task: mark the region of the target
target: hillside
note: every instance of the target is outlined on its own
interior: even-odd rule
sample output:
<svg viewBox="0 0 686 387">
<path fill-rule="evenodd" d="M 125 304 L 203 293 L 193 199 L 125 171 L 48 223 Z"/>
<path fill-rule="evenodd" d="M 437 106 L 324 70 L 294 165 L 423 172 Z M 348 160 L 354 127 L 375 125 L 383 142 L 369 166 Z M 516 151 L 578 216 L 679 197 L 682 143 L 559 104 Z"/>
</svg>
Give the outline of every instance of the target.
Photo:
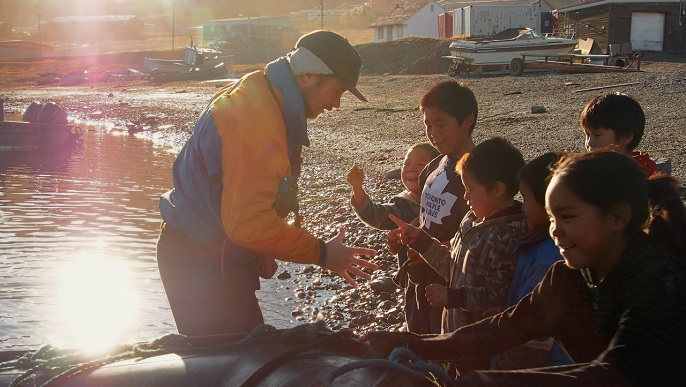
<svg viewBox="0 0 686 387">
<path fill-rule="evenodd" d="M 360 44 L 356 47 L 363 61 L 363 74 L 375 75 L 388 74 L 396 74 L 400 75 L 411 74 L 432 74 L 447 73 L 450 64 L 450 60 L 442 58 L 446 52 L 451 41 L 444 39 L 436 39 L 424 37 L 409 37 L 390 42 Z"/>
</svg>

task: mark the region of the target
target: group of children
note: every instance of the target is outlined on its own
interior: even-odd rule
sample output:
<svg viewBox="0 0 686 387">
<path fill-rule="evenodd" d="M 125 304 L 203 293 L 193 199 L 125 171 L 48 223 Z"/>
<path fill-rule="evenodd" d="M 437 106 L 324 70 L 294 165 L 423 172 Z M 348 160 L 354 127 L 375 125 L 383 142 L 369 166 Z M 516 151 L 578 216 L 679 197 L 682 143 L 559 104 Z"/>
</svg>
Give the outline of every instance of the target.
<svg viewBox="0 0 686 387">
<path fill-rule="evenodd" d="M 454 81 L 444 81 L 431 88 L 420 102 L 428 139 L 440 156 L 425 143 L 410 147 L 400 176 L 407 190 L 387 204 L 375 205 L 363 191 L 363 172 L 355 165 L 345 177 L 353 191 L 351 203 L 361 220 L 373 227 L 389 230 L 386 239 L 389 250 L 399 253 L 397 283 L 405 288 L 407 332 L 372 332 L 361 339 L 370 341 L 370 350 L 381 357 L 399 345 L 408 347 L 424 359 L 445 361 L 459 385 L 549 385 L 553 383 L 595 385 L 671 384 L 676 381 L 686 335 L 686 272 L 684 267 L 686 215 L 676 179 L 660 174 L 649 156 L 635 150 L 643 134 L 646 119 L 638 102 L 624 94 L 609 94 L 591 99 L 580 116 L 588 154 L 549 152 L 525 163 L 521 153 L 505 138 L 492 138 L 475 145 L 471 138 L 478 114 L 477 101 L 469 88 Z M 519 192 L 523 201 L 514 200 Z"/>
</svg>

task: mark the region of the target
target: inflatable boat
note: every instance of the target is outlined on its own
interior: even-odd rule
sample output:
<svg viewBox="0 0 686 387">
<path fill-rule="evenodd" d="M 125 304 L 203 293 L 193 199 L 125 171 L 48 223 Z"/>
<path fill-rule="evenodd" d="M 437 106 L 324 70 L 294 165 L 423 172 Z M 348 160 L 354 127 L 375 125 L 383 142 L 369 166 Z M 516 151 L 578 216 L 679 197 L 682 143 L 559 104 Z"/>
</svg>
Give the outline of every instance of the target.
<svg viewBox="0 0 686 387">
<path fill-rule="evenodd" d="M 422 362 L 406 349 L 396 349 L 388 359 L 374 359 L 368 354 L 366 344 L 360 342 L 347 331 L 332 332 L 319 322 L 281 331 L 265 324 L 246 334 L 189 337 L 181 335 L 169 335 L 150 341 L 117 348 L 106 355 L 97 356 L 71 351 L 62 351 L 47 345 L 36 351 L 0 351 L 0 386 L 114 386 L 129 387 L 157 386 L 161 387 L 186 386 L 299 386 L 438 386 L 450 381 L 437 365 Z"/>
</svg>

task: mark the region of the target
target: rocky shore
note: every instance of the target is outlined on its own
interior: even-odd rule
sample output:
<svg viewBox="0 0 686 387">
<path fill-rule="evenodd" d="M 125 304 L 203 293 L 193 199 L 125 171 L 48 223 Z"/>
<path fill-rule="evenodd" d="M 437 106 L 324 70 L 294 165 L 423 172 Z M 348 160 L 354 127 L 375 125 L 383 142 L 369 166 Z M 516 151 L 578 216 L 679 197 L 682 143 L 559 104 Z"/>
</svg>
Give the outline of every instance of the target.
<svg viewBox="0 0 686 387">
<path fill-rule="evenodd" d="M 365 73 L 358 86 L 372 103 L 363 105 L 347 93 L 339 110 L 326 113 L 310 124 L 311 147 L 306 149 L 301 184 L 301 204 L 304 226 L 320 237 L 331 238 L 344 226 L 347 244 L 376 248 L 380 253 L 372 260 L 382 267 L 369 282 L 362 280 L 358 288 L 350 288 L 340 277 L 334 277 L 313 266 L 290 265 L 282 267 L 277 274 L 284 282 L 289 276 L 296 286 L 287 305 L 293 305 L 292 317 L 301 322 L 324 318 L 333 329 L 350 328 L 357 332 L 373 329 L 403 329 L 402 295 L 390 279 L 397 269 L 394 256 L 383 247 L 384 232 L 370 229 L 357 220 L 349 204 L 349 188 L 344 178 L 347 169 L 355 163 L 366 171 L 365 187 L 374 201 L 384 202 L 403 188 L 394 170 L 399 168 L 408 145 L 425 139 L 418 101 L 426 90 L 437 82 L 448 79 L 445 74 L 400 75 L 396 72 L 385 73 L 382 67 L 369 65 L 376 71 Z M 647 117 L 647 131 L 639 147 L 656 159 L 666 159 L 671 166 L 671 174 L 686 180 L 686 61 L 683 55 L 646 56 L 640 73 L 568 74 L 545 72 L 526 74 L 522 77 L 465 75 L 458 78 L 475 91 L 480 110 L 474 135 L 476 143 L 495 136 L 505 137 L 514 143 L 528 160 L 544 152 L 554 150 L 583 151 L 583 136 L 579 126 L 579 115 L 586 102 L 597 95 L 610 92 L 623 92 L 635 97 L 642 105 Z M 76 86 L 38 86 L 27 76 L 16 81 L 1 80 L 6 109 L 21 109 L 34 100 L 51 101 L 61 105 L 74 119 L 106 121 L 123 130 L 135 128 L 177 150 L 191 133 L 196 118 L 211 96 L 223 83 L 173 83 L 157 86 L 145 81 L 92 84 Z"/>
</svg>

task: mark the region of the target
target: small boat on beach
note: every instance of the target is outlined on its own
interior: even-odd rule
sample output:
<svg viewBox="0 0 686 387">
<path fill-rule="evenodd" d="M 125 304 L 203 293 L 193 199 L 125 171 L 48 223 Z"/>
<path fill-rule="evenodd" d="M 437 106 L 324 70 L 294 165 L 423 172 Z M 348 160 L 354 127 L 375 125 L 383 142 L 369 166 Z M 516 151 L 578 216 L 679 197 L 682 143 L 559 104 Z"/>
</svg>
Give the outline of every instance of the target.
<svg viewBox="0 0 686 387">
<path fill-rule="evenodd" d="M 37 75 L 37 84 L 40 85 L 52 84 L 58 82 L 59 78 L 59 75 L 51 73 L 42 73 Z"/>
<path fill-rule="evenodd" d="M 150 74 L 151 79 L 158 84 L 175 81 L 188 80 L 203 80 L 221 78 L 228 74 L 228 69 L 223 62 L 212 67 L 198 68 L 191 68 L 184 72 L 163 72 L 158 69 L 154 69 Z"/>
<path fill-rule="evenodd" d="M 74 71 L 61 75 L 62 83 L 65 85 L 77 85 L 82 84 L 86 82 L 88 78 L 88 72 L 84 70 Z"/>
<path fill-rule="evenodd" d="M 83 134 L 82 129 L 70 124 L 51 124 L 35 123 L 19 121 L 0 121 L 0 149 L 52 148 L 67 147 L 75 145 L 77 141 Z"/>
<path fill-rule="evenodd" d="M 106 71 L 105 73 L 108 81 L 112 80 L 115 81 L 131 81 L 140 80 L 146 77 L 145 74 L 135 69 L 124 69 L 126 70 L 110 71 Z"/>
<path fill-rule="evenodd" d="M 543 36 L 529 28 L 510 28 L 496 34 L 492 38 L 455 40 L 449 46 L 450 55 L 444 57 L 453 60 L 452 70 L 460 71 L 479 67 L 485 70 L 498 68 L 509 65 L 514 58 L 520 58 L 524 55 L 550 56 L 563 55 L 572 51 L 578 42 L 573 39 Z"/>
<path fill-rule="evenodd" d="M 41 104 L 37 102 L 32 102 L 22 116 L 22 120 L 5 120 L 3 110 L 0 121 L 0 149 L 22 149 L 45 148 L 62 148 L 76 145 L 78 139 L 84 134 L 82 129 L 67 122 L 67 114 L 58 106 L 51 103 Z"/>
<path fill-rule="evenodd" d="M 227 74 L 232 66 L 233 60 L 231 56 L 225 56 L 219 51 L 207 48 L 199 48 L 195 46 L 184 47 L 184 58 L 181 60 L 171 60 L 148 58 L 144 58 L 143 72 L 151 75 L 157 83 L 177 80 L 192 79 L 206 79 Z"/>
</svg>

